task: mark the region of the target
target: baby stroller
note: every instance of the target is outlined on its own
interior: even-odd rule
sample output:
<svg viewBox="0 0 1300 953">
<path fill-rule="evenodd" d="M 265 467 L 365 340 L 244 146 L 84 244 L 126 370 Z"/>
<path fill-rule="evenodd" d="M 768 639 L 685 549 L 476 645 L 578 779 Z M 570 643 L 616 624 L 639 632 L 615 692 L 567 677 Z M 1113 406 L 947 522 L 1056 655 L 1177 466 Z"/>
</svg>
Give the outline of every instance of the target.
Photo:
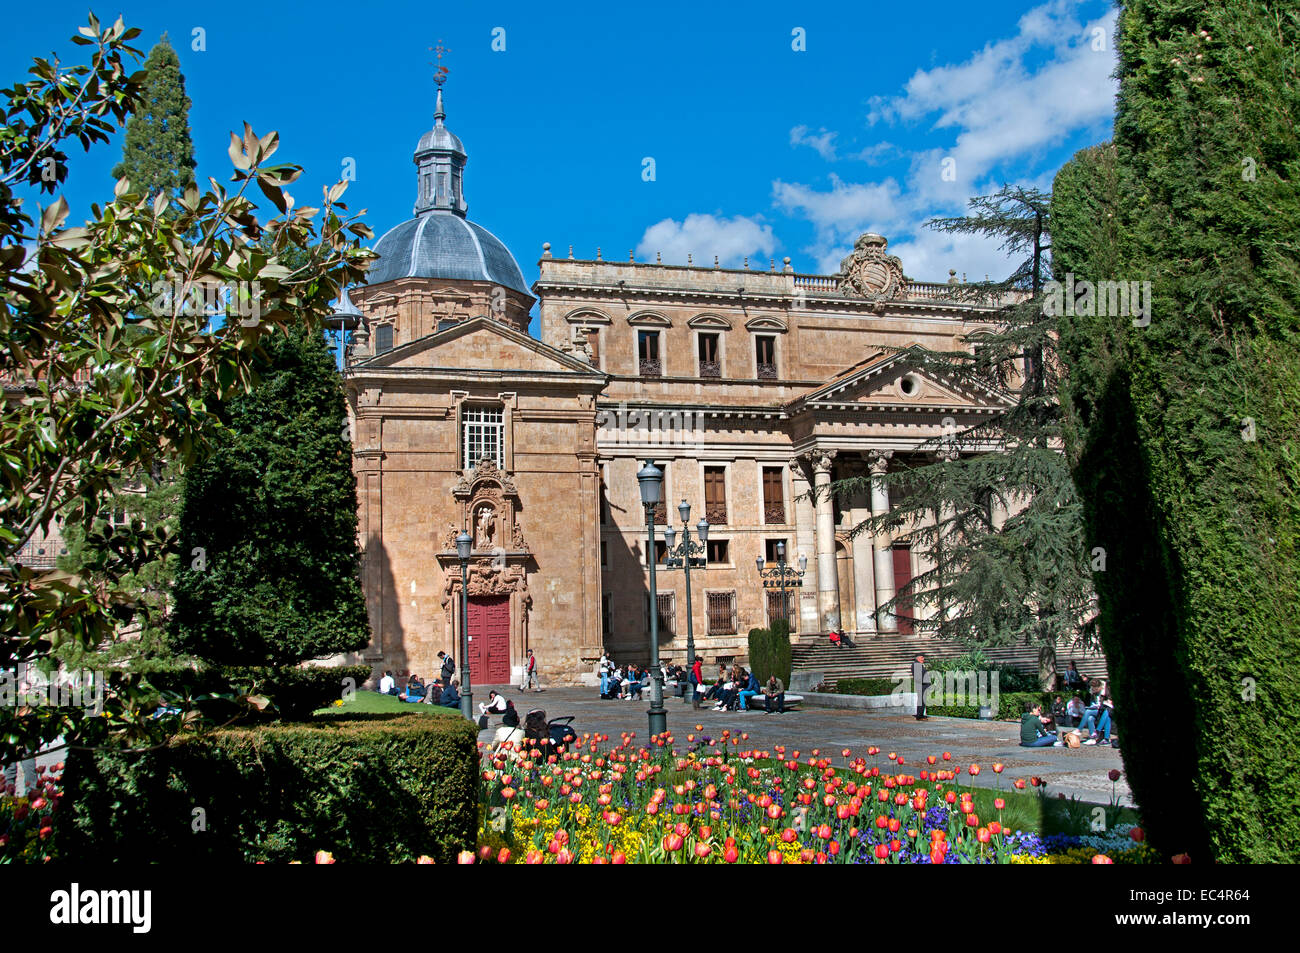
<svg viewBox="0 0 1300 953">
<path fill-rule="evenodd" d="M 549 721 L 543 709 L 533 709 L 527 714 L 524 724 L 524 739 L 537 747 L 545 753 L 555 753 L 559 747 L 571 744 L 577 737 L 576 732 L 572 726 L 574 715 Z"/>
</svg>

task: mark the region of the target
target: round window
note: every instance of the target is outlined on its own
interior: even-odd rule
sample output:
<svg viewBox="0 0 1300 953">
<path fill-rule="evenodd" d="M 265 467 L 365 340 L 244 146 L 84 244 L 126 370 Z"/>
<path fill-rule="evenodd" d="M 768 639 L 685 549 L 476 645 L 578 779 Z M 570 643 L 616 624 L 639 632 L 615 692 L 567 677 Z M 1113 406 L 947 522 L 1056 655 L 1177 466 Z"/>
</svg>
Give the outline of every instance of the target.
<svg viewBox="0 0 1300 953">
<path fill-rule="evenodd" d="M 899 380 L 899 389 L 902 394 L 909 397 L 917 394 L 920 389 L 919 379 L 910 373 Z"/>
</svg>

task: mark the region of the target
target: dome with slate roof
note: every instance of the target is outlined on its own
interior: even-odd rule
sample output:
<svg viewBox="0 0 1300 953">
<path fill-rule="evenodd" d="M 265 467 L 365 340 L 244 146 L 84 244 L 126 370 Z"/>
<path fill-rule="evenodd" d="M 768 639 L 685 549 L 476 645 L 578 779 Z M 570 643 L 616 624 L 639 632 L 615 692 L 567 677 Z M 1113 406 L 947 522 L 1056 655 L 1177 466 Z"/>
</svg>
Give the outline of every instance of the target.
<svg viewBox="0 0 1300 953">
<path fill-rule="evenodd" d="M 434 128 L 422 135 L 413 157 L 418 169 L 418 194 L 413 217 L 386 232 L 373 248 L 380 257 L 367 272 L 368 286 L 404 278 L 430 278 L 488 282 L 528 295 L 529 290 L 519 266 L 505 245 L 485 228 L 468 220 L 463 192 L 463 172 L 467 157 L 461 140 L 446 128 L 441 85 L 437 95 Z"/>
</svg>

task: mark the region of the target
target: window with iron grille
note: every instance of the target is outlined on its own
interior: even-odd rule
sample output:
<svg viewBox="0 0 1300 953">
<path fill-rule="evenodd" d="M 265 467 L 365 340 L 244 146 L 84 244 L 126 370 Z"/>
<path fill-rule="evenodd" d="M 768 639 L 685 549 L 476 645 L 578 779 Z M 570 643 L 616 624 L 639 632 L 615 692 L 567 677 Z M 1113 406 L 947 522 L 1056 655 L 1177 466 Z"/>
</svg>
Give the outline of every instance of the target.
<svg viewBox="0 0 1300 953">
<path fill-rule="evenodd" d="M 704 467 L 705 498 L 705 517 L 711 525 L 727 524 L 727 510 L 725 480 L 725 467 Z"/>
<path fill-rule="evenodd" d="M 737 629 L 736 616 L 736 596 L 735 591 L 729 592 L 711 592 L 706 594 L 708 615 L 708 635 L 714 635 L 735 634 Z"/>
<path fill-rule="evenodd" d="M 503 408 L 466 407 L 462 411 L 462 469 L 474 468 L 484 456 L 492 459 L 499 468 L 504 468 L 504 455 L 503 451 L 504 435 Z"/>
<path fill-rule="evenodd" d="M 776 340 L 774 336 L 760 335 L 755 338 L 757 377 L 761 379 L 776 379 L 777 373 L 775 351 Z"/>
<path fill-rule="evenodd" d="M 660 501 L 655 505 L 653 521 L 655 525 L 669 525 L 667 505 L 668 496 L 668 462 L 655 462 L 655 466 L 662 471 L 660 490 Z"/>
<path fill-rule="evenodd" d="M 654 377 L 662 376 L 662 363 L 659 350 L 659 331 L 639 330 L 638 337 L 639 371 L 641 376 Z"/>
<path fill-rule="evenodd" d="M 719 356 L 719 335 L 715 333 L 701 333 L 698 339 L 699 376 L 707 378 L 721 378 L 721 368 Z"/>
<path fill-rule="evenodd" d="M 762 468 L 762 482 L 765 524 L 782 524 L 786 523 L 783 494 L 783 476 L 781 468 L 766 467 Z"/>
<path fill-rule="evenodd" d="M 658 607 L 658 629 L 661 635 L 671 636 L 675 634 L 675 593 L 671 592 L 656 592 Z M 648 628 L 649 597 L 647 593 L 645 601 Z"/>
<path fill-rule="evenodd" d="M 790 624 L 791 632 L 795 632 L 795 616 L 794 607 L 798 594 L 797 590 L 787 590 L 784 594 L 779 590 L 768 590 L 766 594 L 767 610 L 769 625 L 777 620 L 784 619 Z"/>
</svg>

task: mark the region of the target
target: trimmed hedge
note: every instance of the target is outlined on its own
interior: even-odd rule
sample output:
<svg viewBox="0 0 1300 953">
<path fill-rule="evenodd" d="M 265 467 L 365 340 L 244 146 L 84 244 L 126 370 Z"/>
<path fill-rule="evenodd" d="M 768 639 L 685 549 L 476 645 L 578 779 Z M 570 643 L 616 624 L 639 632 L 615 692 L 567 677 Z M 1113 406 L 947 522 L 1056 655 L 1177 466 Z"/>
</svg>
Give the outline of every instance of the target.
<svg viewBox="0 0 1300 953">
<path fill-rule="evenodd" d="M 900 682 L 896 679 L 882 678 L 845 678 L 835 681 L 835 693 L 864 696 L 891 695 Z"/>
<path fill-rule="evenodd" d="M 1050 713 L 1051 700 L 1056 693 L 1022 692 L 1011 692 L 998 694 L 998 709 L 995 715 L 996 720 L 1019 720 L 1024 711 L 1024 703 L 1031 700 L 1042 704 L 1044 712 Z M 926 713 L 930 715 L 978 719 L 979 715 L 979 704 L 954 706 L 927 706 Z"/>
<path fill-rule="evenodd" d="M 329 850 L 339 862 L 411 862 L 423 854 L 450 863 L 460 850 L 474 848 L 477 819 L 477 733 L 475 725 L 450 712 L 388 715 L 351 715 L 293 724 L 272 724 L 181 739 L 157 750 L 71 753 L 65 775 L 67 817 L 58 834 L 62 856 L 89 862 L 180 863 L 310 862 L 317 850 Z"/>
<path fill-rule="evenodd" d="M 260 695 L 270 699 L 271 705 L 261 713 L 266 718 L 278 717 L 287 721 L 306 719 L 315 711 L 342 697 L 347 685 L 357 690 L 373 674 L 370 665 L 333 667 L 319 666 L 209 667 L 198 670 L 186 669 L 150 673 L 146 679 L 162 692 L 184 698 L 198 698 L 204 695 Z M 210 716 L 220 722 L 239 715 L 248 716 L 247 709 L 234 703 L 206 700 L 201 705 Z"/>
<path fill-rule="evenodd" d="M 751 629 L 748 636 L 749 668 L 760 682 L 766 682 L 769 677 L 774 674 L 782 680 L 783 685 L 789 687 L 792 668 L 792 650 L 789 638 L 789 625 L 783 620 L 777 620 L 770 629 L 757 628 Z"/>
</svg>

